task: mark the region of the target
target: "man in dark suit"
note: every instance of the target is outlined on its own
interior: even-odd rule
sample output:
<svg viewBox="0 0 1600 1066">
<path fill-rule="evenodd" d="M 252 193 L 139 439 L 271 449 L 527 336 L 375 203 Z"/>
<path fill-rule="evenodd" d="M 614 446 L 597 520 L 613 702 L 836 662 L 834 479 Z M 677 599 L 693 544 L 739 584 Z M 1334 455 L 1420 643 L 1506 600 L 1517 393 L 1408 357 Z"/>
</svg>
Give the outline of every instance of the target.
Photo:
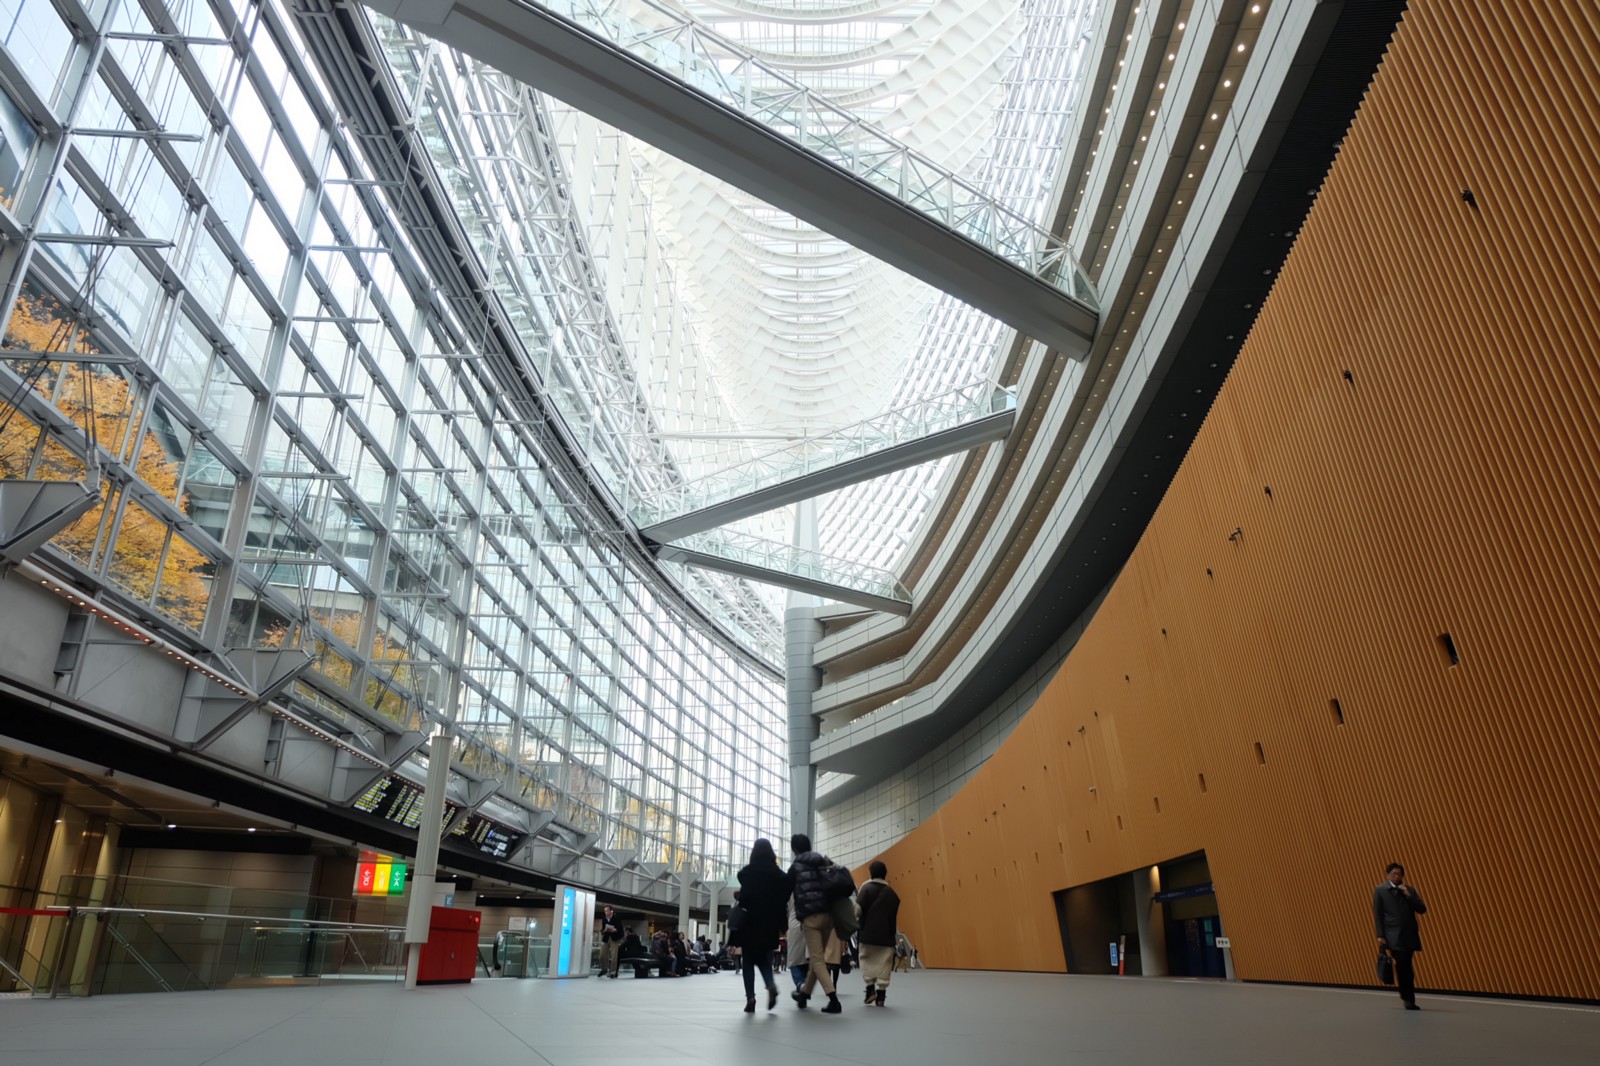
<svg viewBox="0 0 1600 1066">
<path fill-rule="evenodd" d="M 1426 906 L 1413 886 L 1406 884 L 1404 867 L 1398 863 L 1392 863 L 1385 869 L 1386 879 L 1374 889 L 1373 910 L 1378 945 L 1388 950 L 1394 961 L 1396 983 L 1406 1010 L 1418 1010 L 1415 997 L 1413 955 L 1422 949 L 1417 916 L 1426 913 Z"/>
<path fill-rule="evenodd" d="M 601 919 L 601 943 L 599 976 L 617 978 L 622 944 L 624 937 L 622 923 L 611 905 L 605 905 Z"/>
</svg>

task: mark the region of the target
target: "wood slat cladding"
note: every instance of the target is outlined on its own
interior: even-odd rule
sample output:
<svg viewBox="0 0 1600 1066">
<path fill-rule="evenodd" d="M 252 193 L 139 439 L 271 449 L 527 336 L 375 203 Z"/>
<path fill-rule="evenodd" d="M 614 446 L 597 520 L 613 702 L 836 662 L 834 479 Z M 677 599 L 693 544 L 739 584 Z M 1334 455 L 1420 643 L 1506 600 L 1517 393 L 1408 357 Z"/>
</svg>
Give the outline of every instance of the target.
<svg viewBox="0 0 1600 1066">
<path fill-rule="evenodd" d="M 1404 861 L 1429 904 L 1418 976 L 1425 988 L 1600 999 L 1600 402 L 1600 12 L 1590 0 L 1499 0 L 1469 4 L 1415 0 L 1231 376 L 1133 557 L 1072 655 L 1029 716 L 961 794 L 884 856 L 905 901 L 902 920 L 932 965 L 1058 971 L 1064 964 L 1051 892 L 1205 849 L 1239 976 L 1248 979 L 1371 984 L 1370 891 L 1388 860 Z"/>
</svg>

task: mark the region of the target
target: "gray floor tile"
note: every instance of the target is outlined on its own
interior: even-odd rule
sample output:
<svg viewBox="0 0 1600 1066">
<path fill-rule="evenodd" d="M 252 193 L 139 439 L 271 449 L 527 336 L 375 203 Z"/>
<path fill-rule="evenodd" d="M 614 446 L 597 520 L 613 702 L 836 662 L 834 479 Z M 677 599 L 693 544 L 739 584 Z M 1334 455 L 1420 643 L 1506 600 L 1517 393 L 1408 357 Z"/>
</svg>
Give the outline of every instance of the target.
<svg viewBox="0 0 1600 1066">
<path fill-rule="evenodd" d="M 0 1062 L 8 1066 L 412 1066 L 457 1066 L 480 1062 L 526 1066 L 599 1066 L 691 1064 L 695 1066 L 937 1066 L 941 1064 L 1119 1066 L 1170 1061 L 1192 1066 L 1247 1066 L 1288 1063 L 1323 1066 L 1378 1060 L 1389 1066 L 1442 1062 L 1594 1066 L 1600 1041 L 1600 1010 L 1424 995 L 1422 1012 L 1403 1012 L 1393 994 L 1232 983 L 931 971 L 897 979 L 886 1010 L 861 1005 L 859 980 L 845 979 L 840 1017 L 799 1010 L 785 997 L 776 1011 L 744 1015 L 742 986 L 731 973 L 677 981 L 489 981 L 408 991 L 392 985 L 265 989 L 53 1001 L 0 1000 Z"/>
</svg>

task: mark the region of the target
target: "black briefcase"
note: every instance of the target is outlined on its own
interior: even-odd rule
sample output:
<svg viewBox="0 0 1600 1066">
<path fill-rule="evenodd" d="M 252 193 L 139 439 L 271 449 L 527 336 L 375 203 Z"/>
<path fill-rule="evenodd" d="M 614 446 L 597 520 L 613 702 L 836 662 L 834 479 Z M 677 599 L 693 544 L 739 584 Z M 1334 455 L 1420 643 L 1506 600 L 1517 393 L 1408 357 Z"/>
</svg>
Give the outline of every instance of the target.
<svg viewBox="0 0 1600 1066">
<path fill-rule="evenodd" d="M 1393 958 L 1386 949 L 1380 949 L 1376 962 L 1377 976 L 1382 985 L 1393 985 L 1395 979 Z"/>
</svg>

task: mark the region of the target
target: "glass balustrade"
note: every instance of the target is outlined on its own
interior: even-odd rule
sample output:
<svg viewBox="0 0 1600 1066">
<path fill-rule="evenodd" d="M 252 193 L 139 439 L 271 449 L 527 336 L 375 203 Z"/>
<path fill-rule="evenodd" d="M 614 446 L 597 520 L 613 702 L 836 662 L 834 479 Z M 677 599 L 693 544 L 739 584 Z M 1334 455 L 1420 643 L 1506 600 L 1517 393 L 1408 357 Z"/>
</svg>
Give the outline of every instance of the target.
<svg viewBox="0 0 1600 1066">
<path fill-rule="evenodd" d="M 48 993 L 54 981 L 56 966 L 60 958 L 60 945 L 69 912 L 57 893 L 43 892 L 12 885 L 0 885 L 0 993 L 44 995 Z"/>
<path fill-rule="evenodd" d="M 795 441 L 684 485 L 670 496 L 630 502 L 629 513 L 641 528 L 696 511 L 899 446 L 909 444 L 1016 407 L 1015 390 L 984 383 L 974 383 L 906 407 L 894 409 L 852 425 Z"/>
<path fill-rule="evenodd" d="M 808 579 L 906 603 L 910 602 L 910 593 L 892 572 L 851 560 L 723 529 L 688 536 L 673 543 L 677 547 L 729 561 Z"/>
<path fill-rule="evenodd" d="M 524 931 L 506 930 L 496 935 L 484 937 L 479 941 L 479 955 L 485 966 L 497 977 L 512 978 L 528 978 L 541 976 L 543 969 L 541 963 L 549 957 L 550 937 L 534 935 Z"/>
<path fill-rule="evenodd" d="M 111 886 L 104 877 L 65 877 L 56 893 L 0 887 L 0 992 L 55 996 L 161 991 L 192 991 L 267 984 L 359 980 L 391 981 L 403 978 L 405 961 L 402 926 L 311 917 L 352 913 L 358 902 L 282 892 L 136 878 L 121 879 L 116 885 L 116 906 L 103 905 Z M 399 915 L 370 900 L 362 906 L 383 918 L 397 921 Z"/>
<path fill-rule="evenodd" d="M 287 983 L 303 984 L 340 980 L 397 981 L 404 977 L 405 957 L 402 928 L 263 917 L 174 911 L 98 908 L 79 911 L 73 916 L 69 938 L 97 937 L 99 946 L 93 971 L 58 988 L 59 994 L 81 994 L 86 987 L 95 994 L 206 990 Z"/>
</svg>

